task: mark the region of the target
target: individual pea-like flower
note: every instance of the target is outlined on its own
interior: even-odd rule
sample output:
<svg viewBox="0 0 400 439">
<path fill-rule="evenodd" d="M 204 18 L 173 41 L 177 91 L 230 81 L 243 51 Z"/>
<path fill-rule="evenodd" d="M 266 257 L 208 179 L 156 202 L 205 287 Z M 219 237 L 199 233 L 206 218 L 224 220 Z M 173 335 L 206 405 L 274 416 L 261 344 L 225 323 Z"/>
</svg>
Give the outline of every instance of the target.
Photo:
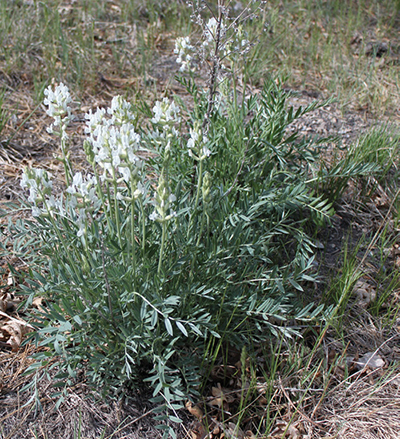
<svg viewBox="0 0 400 439">
<path fill-rule="evenodd" d="M 112 99 L 111 106 L 107 109 L 107 113 L 111 115 L 112 117 L 110 121 L 112 124 L 117 125 L 128 124 L 133 123 L 135 119 L 135 115 L 133 111 L 132 104 L 127 101 L 120 96 L 117 96 Z"/>
<path fill-rule="evenodd" d="M 176 62 L 181 65 L 180 70 L 181 72 L 188 71 L 192 71 L 191 63 L 193 56 L 194 47 L 190 43 L 189 37 L 183 37 L 181 38 L 177 38 L 175 42 L 175 46 L 174 53 L 178 55 Z"/>
<path fill-rule="evenodd" d="M 87 214 L 86 209 L 83 208 L 79 209 L 79 214 L 75 219 L 75 223 L 78 227 L 77 237 L 80 237 L 86 234 L 87 228 Z"/>
<path fill-rule="evenodd" d="M 193 128 L 194 129 L 190 129 L 190 137 L 187 144 L 189 152 L 189 156 L 193 158 L 198 161 L 201 161 L 210 156 L 211 152 L 207 145 L 208 140 L 206 136 L 202 132 L 200 121 L 196 121 Z"/>
<path fill-rule="evenodd" d="M 97 207 L 99 204 L 99 200 L 96 194 L 96 177 L 89 175 L 84 179 L 81 172 L 77 172 L 74 176 L 71 185 L 67 188 L 66 192 L 72 195 L 76 198 L 80 198 L 82 203 L 78 203 L 82 206 L 90 206 Z"/>
<path fill-rule="evenodd" d="M 163 126 L 169 126 L 180 121 L 179 115 L 180 109 L 175 103 L 174 101 L 170 102 L 168 98 L 164 97 L 162 101 L 157 101 L 154 106 L 153 109 L 154 116 L 151 120 L 153 123 L 162 125 Z"/>
<path fill-rule="evenodd" d="M 99 137 L 101 129 L 105 126 L 109 124 L 108 120 L 105 116 L 106 114 L 106 110 L 102 108 L 97 108 L 96 112 L 93 114 L 91 108 L 88 113 L 85 114 L 85 119 L 87 119 L 85 130 L 85 133 L 89 134 L 91 139 Z"/>
<path fill-rule="evenodd" d="M 136 188 L 133 193 L 133 198 L 136 199 L 141 198 L 139 197 L 145 196 L 146 192 L 146 188 L 139 180 L 136 185 Z"/>
<path fill-rule="evenodd" d="M 61 194 L 60 198 L 55 198 L 52 194 L 47 200 L 47 205 L 50 211 L 54 213 L 55 212 L 56 212 L 62 216 L 65 216 L 66 212 L 65 212 L 63 196 Z M 76 207 L 76 199 L 74 199 L 75 202 L 73 208 Z M 67 201 L 66 204 L 68 204 Z"/>
<path fill-rule="evenodd" d="M 169 188 L 168 183 L 163 174 L 161 174 L 157 188 L 157 189 L 154 195 L 155 198 L 154 203 L 155 209 L 149 217 L 150 220 L 159 222 L 160 223 L 164 223 L 176 216 L 176 212 L 171 209 L 171 204 L 176 201 L 175 195 L 171 193 Z"/>
<path fill-rule="evenodd" d="M 54 127 L 60 126 L 60 132 L 57 133 L 64 139 L 68 138 L 65 130 L 67 125 L 72 118 L 71 113 L 71 109 L 68 105 L 72 100 L 68 89 L 62 82 L 52 90 L 51 85 L 43 91 L 46 97 L 43 102 L 49 109 L 45 111 L 48 115 L 54 118 L 54 123 L 47 128 L 48 133 L 54 133 Z"/>
</svg>

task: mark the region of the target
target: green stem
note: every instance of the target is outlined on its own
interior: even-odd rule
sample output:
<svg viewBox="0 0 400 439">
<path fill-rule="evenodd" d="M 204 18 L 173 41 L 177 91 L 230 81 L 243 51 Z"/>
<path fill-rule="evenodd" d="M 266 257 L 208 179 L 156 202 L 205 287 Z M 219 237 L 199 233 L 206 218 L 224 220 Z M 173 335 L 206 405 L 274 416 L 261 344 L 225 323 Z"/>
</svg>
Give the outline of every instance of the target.
<svg viewBox="0 0 400 439">
<path fill-rule="evenodd" d="M 136 268 L 136 253 L 135 232 L 135 199 L 134 195 L 135 189 L 135 182 L 131 177 L 131 198 L 132 196 L 131 205 L 131 243 L 132 261 L 133 269 L 135 272 Z"/>
<path fill-rule="evenodd" d="M 66 179 L 66 183 L 67 187 L 69 187 L 71 182 L 72 174 L 72 168 L 71 163 L 68 156 L 68 153 L 66 153 L 66 148 L 67 150 L 65 139 L 63 139 L 63 131 L 65 131 L 65 127 L 61 127 L 61 147 L 62 157 L 61 161 L 63 162 L 65 175 Z"/>
<path fill-rule="evenodd" d="M 166 224 L 165 219 L 162 224 L 162 236 L 160 250 L 159 256 L 158 271 L 158 276 L 160 275 L 161 271 L 163 255 L 164 248 L 165 242 L 166 228 Z"/>
<path fill-rule="evenodd" d="M 131 191 L 132 192 L 131 211 L 131 244 L 132 260 L 132 264 L 135 271 L 136 268 L 136 260 L 135 241 L 134 221 L 135 207 L 135 200 L 133 196 L 133 192 Z"/>
<path fill-rule="evenodd" d="M 195 201 L 194 210 L 196 210 L 198 205 L 200 192 L 202 184 L 203 174 L 203 160 L 200 160 L 199 165 L 199 170 L 198 181 L 196 197 Z"/>
<path fill-rule="evenodd" d="M 197 248 L 199 246 L 201 237 L 203 232 L 205 221 L 205 215 L 206 217 L 205 209 L 203 209 L 201 224 L 200 229 L 197 240 L 196 245 Z"/>
<path fill-rule="evenodd" d="M 112 172 L 113 176 L 114 196 L 114 210 L 117 232 L 118 242 L 121 249 L 123 262 L 125 266 L 125 257 L 124 252 L 122 248 L 122 243 L 121 228 L 119 216 L 119 212 L 117 194 L 118 190 L 117 181 L 115 173 L 115 171 L 113 168 Z"/>
<path fill-rule="evenodd" d="M 146 241 L 145 237 L 146 233 L 145 222 L 145 216 L 143 202 L 142 198 L 140 198 L 141 215 L 142 225 L 142 256 L 144 259 L 145 251 L 145 241 Z"/>
<path fill-rule="evenodd" d="M 199 163 L 198 182 L 195 201 L 193 209 L 191 213 L 191 215 L 187 233 L 187 238 L 190 238 L 189 237 L 193 223 L 196 212 L 198 206 L 200 193 L 202 184 L 203 174 L 203 160 L 200 160 Z"/>
<path fill-rule="evenodd" d="M 112 230 L 111 227 L 109 216 L 107 212 L 107 207 L 105 201 L 103 190 L 101 186 L 100 179 L 98 173 L 94 164 L 92 164 L 93 171 L 96 178 L 97 194 L 98 195 L 101 202 L 102 208 L 104 209 L 104 213 L 106 218 L 107 224 L 109 230 Z"/>
</svg>

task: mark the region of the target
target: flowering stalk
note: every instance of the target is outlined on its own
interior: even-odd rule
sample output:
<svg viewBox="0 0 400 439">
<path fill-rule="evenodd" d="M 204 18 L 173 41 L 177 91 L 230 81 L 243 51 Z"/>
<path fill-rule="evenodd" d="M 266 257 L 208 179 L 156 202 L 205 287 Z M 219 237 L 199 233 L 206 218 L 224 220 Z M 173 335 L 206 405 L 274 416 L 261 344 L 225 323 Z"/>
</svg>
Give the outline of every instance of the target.
<svg viewBox="0 0 400 439">
<path fill-rule="evenodd" d="M 121 199 L 131 202 L 131 227 L 129 240 L 132 263 L 136 267 L 135 252 L 135 236 L 134 229 L 135 199 L 141 195 L 141 188 L 138 176 L 141 161 L 136 153 L 139 148 L 140 137 L 135 131 L 132 123 L 135 118 L 131 104 L 124 100 L 120 95 L 112 99 L 111 107 L 106 110 L 100 108 L 94 113 L 90 112 L 85 116 L 87 120 L 87 127 L 85 131 L 89 134 L 88 150 L 87 155 L 93 166 L 97 163 L 104 171 L 101 179 L 106 182 L 109 207 L 114 210 L 115 224 L 119 246 L 123 249 L 123 243 L 121 231 L 119 203 Z M 131 198 L 125 197 L 119 187 L 120 182 L 131 189 Z M 113 197 L 111 195 L 109 182 L 113 188 Z M 112 225 L 107 216 L 108 226 Z M 125 258 L 124 251 L 121 256 Z"/>
<path fill-rule="evenodd" d="M 21 183 L 21 187 L 30 189 L 30 195 L 28 199 L 32 204 L 32 215 L 35 217 L 42 217 L 45 221 L 49 221 L 51 224 L 52 230 L 54 230 L 68 258 L 70 265 L 77 276 L 79 275 L 76 262 L 73 258 L 64 237 L 59 228 L 55 220 L 57 214 L 64 215 L 68 214 L 64 209 L 61 201 L 55 199 L 51 192 L 52 186 L 51 175 L 42 169 L 30 169 L 26 168 L 23 173 Z M 75 208 L 76 204 L 75 197 L 72 197 L 69 207 Z M 37 203 L 41 203 L 43 207 L 39 208 Z"/>
<path fill-rule="evenodd" d="M 188 236 L 189 236 L 194 217 L 198 206 L 200 197 L 200 193 L 202 189 L 203 175 L 203 164 L 204 160 L 210 156 L 211 152 L 207 145 L 208 139 L 203 133 L 202 127 L 199 121 L 196 121 L 194 124 L 193 129 L 190 129 L 190 137 L 187 144 L 189 156 L 193 158 L 198 164 L 197 180 L 197 187 L 195 201 L 191 218 L 188 230 Z"/>
<path fill-rule="evenodd" d="M 160 250 L 159 255 L 159 260 L 157 273 L 159 277 L 160 275 L 162 266 L 162 262 L 164 249 L 166 232 L 166 224 L 164 221 L 162 224 L 162 234 Z"/>
<path fill-rule="evenodd" d="M 72 167 L 69 158 L 69 153 L 67 149 L 67 144 L 68 136 L 66 132 L 67 126 L 72 119 L 71 109 L 68 105 L 72 100 L 68 89 L 62 82 L 54 89 L 54 92 L 50 86 L 44 91 L 45 98 L 43 102 L 49 108 L 46 112 L 48 115 L 54 118 L 54 122 L 47 129 L 48 132 L 57 134 L 61 140 L 61 149 L 62 157 L 58 159 L 63 162 L 67 186 L 69 186 L 72 175 Z M 59 126 L 59 130 L 53 129 Z"/>
<path fill-rule="evenodd" d="M 225 32 L 225 27 L 223 23 L 223 8 L 219 7 L 219 15 L 217 21 L 214 17 L 209 20 L 206 27 L 206 44 L 213 43 L 212 63 L 210 75 L 210 79 L 208 101 L 206 114 L 202 126 L 202 128 L 206 130 L 209 122 L 214 105 L 214 96 L 216 92 L 217 84 L 217 79 L 220 68 L 221 61 L 220 57 L 221 39 Z"/>
<path fill-rule="evenodd" d="M 154 203 L 155 209 L 151 215 L 150 215 L 149 219 L 161 223 L 162 229 L 162 235 L 160 249 L 159 253 L 158 274 L 162 273 L 161 272 L 162 262 L 164 250 L 167 226 L 167 224 L 170 220 L 176 216 L 176 212 L 171 209 L 171 205 L 176 199 L 175 195 L 171 194 L 168 186 L 168 182 L 165 177 L 165 173 L 164 168 L 159 179 L 159 183 L 156 190 Z"/>
</svg>

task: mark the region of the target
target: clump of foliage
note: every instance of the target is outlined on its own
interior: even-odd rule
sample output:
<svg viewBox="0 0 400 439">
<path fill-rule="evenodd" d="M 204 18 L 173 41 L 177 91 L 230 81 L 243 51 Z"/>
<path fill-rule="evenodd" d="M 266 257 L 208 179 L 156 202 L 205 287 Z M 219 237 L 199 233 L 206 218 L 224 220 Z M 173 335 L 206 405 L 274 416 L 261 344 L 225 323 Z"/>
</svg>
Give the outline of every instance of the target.
<svg viewBox="0 0 400 439">
<path fill-rule="evenodd" d="M 310 170 L 320 154 L 321 144 L 286 133 L 288 125 L 304 114 L 316 108 L 317 104 L 295 110 L 287 105 L 288 94 L 271 78 L 259 94 L 240 93 L 238 83 L 246 90 L 246 63 L 239 64 L 238 55 L 246 55 L 251 46 L 237 20 L 229 21 L 222 7 L 218 15 L 203 23 L 204 39 L 200 54 L 187 38 L 177 40 L 176 51 L 181 68 L 180 81 L 193 98 L 193 109 L 189 110 L 177 100 L 165 97 L 151 108 L 133 105 L 120 96 L 114 98 L 109 108 L 86 113 L 86 139 L 83 145 L 91 172 L 75 172 L 69 153 L 67 127 L 73 117 L 69 90 L 62 83 L 45 91 L 48 112 L 55 120 L 49 131 L 60 137 L 60 160 L 64 166 L 66 187 L 62 194 L 53 194 L 52 174 L 42 169 L 25 169 L 21 184 L 30 191 L 26 204 L 35 219 L 15 224 L 19 252 L 38 249 L 32 261 L 26 306 L 39 294 L 46 298 L 46 304 L 32 323 L 37 330 L 30 338 L 48 349 L 36 354 L 37 363 L 32 366 L 39 376 L 45 365 L 59 366 L 58 380 L 66 389 L 82 370 L 90 382 L 105 392 L 117 395 L 143 377 L 144 370 L 159 407 L 176 411 L 187 397 L 200 389 L 205 365 L 215 359 L 222 346 L 250 347 L 276 334 L 290 335 L 297 330 L 292 322 L 314 319 L 323 309 L 298 299 L 303 283 L 312 281 L 313 243 L 307 232 L 311 225 L 319 224 L 331 214 L 331 205 L 310 183 Z M 210 62 L 209 88 L 196 86 L 195 63 L 205 58 Z"/>
</svg>

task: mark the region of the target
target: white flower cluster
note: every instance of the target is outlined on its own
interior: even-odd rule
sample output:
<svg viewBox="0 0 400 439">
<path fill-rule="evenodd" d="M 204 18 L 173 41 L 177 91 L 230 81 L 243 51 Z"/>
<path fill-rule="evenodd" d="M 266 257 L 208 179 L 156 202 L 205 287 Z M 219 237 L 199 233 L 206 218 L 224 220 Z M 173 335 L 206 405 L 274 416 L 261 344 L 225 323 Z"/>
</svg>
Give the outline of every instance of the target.
<svg viewBox="0 0 400 439">
<path fill-rule="evenodd" d="M 95 161 L 104 169 L 103 179 L 114 180 L 116 177 L 120 182 L 120 178 L 126 182 L 130 182 L 132 178 L 136 178 L 138 173 L 138 169 L 142 166 L 142 162 L 137 153 L 140 146 L 140 136 L 135 131 L 133 124 L 134 116 L 130 104 L 119 96 L 113 99 L 111 106 L 106 112 L 112 117 L 107 118 L 105 109 L 99 109 L 94 113 L 90 111 L 85 116 L 87 120 L 85 131 L 88 135 Z M 116 170 L 120 175 L 119 177 L 115 175 Z"/>
<path fill-rule="evenodd" d="M 155 210 L 149 217 L 150 220 L 159 222 L 164 223 L 176 216 L 176 212 L 171 209 L 171 204 L 177 200 L 174 194 L 171 194 L 168 183 L 163 174 L 160 175 L 158 187 L 154 195 L 155 199 L 154 202 Z"/>
<path fill-rule="evenodd" d="M 97 197 L 96 190 L 96 178 L 89 174 L 84 178 L 81 172 L 77 172 L 74 176 L 71 184 L 66 191 L 69 195 L 69 196 L 66 202 L 70 208 L 70 213 L 73 217 L 73 221 L 78 227 L 77 237 L 80 237 L 86 234 L 86 229 L 88 222 L 88 214 L 94 210 L 98 209 L 101 205 L 101 200 Z M 76 208 L 80 209 L 76 215 Z"/>
<path fill-rule="evenodd" d="M 201 126 L 199 121 L 196 121 L 194 125 L 193 129 L 190 129 L 190 137 L 188 141 L 187 146 L 189 150 L 189 156 L 194 158 L 197 161 L 201 161 L 210 156 L 211 152 L 207 145 L 208 140 L 206 136 L 202 132 Z"/>
<path fill-rule="evenodd" d="M 52 175 L 43 169 L 34 168 L 30 169 L 26 167 L 23 173 L 20 184 L 22 188 L 28 188 L 30 193 L 28 200 L 32 205 L 31 209 L 33 217 L 46 216 L 55 212 L 58 212 L 64 215 L 65 213 L 62 199 L 56 199 L 52 193 L 52 180 L 51 182 Z"/>
<path fill-rule="evenodd" d="M 46 197 L 50 197 L 51 195 L 52 187 L 51 174 L 42 169 L 32 169 L 26 168 L 23 173 L 20 184 L 22 188 L 28 188 L 30 193 L 28 200 L 32 205 L 32 215 L 36 217 L 40 216 L 43 212 L 41 208 L 38 207 L 38 203 L 40 203 L 44 201 Z"/>
<path fill-rule="evenodd" d="M 228 26 L 222 18 L 219 22 L 215 17 L 211 17 L 206 24 L 200 18 L 198 22 L 203 26 L 203 41 L 202 46 L 203 50 L 202 57 L 206 58 L 210 57 L 214 60 L 217 41 L 218 41 L 218 49 L 221 55 L 219 66 L 224 69 L 228 68 L 223 61 L 229 61 L 234 64 L 243 54 L 250 52 L 250 43 L 244 30 L 242 25 L 235 25 L 235 22 Z M 189 37 L 176 38 L 174 53 L 178 54 L 177 63 L 181 64 L 180 72 L 193 71 L 191 65 L 196 49 L 190 43 Z"/>
<path fill-rule="evenodd" d="M 179 118 L 180 108 L 174 102 L 165 97 L 162 101 L 157 101 L 153 108 L 153 113 L 154 115 L 150 122 L 156 125 L 155 129 L 152 134 L 153 140 L 155 144 L 163 147 L 166 154 L 164 158 L 169 157 L 170 141 L 171 138 L 178 135 L 178 131 L 176 130 L 175 125 L 180 122 L 180 116 Z"/>
<path fill-rule="evenodd" d="M 132 104 L 127 101 L 120 96 L 117 96 L 112 99 L 111 106 L 107 109 L 107 113 L 111 115 L 111 123 L 115 125 L 120 125 L 129 123 L 133 123 L 135 120 L 135 115 L 132 106 Z"/>
<path fill-rule="evenodd" d="M 72 184 L 68 187 L 66 191 L 69 195 L 63 200 L 63 196 L 56 198 L 51 194 L 52 188 L 51 174 L 42 169 L 30 169 L 26 168 L 22 174 L 21 187 L 25 188 L 29 188 L 30 193 L 28 200 L 32 205 L 32 215 L 35 217 L 52 215 L 70 216 L 73 223 L 78 226 L 77 236 L 80 237 L 85 233 L 87 222 L 87 214 L 100 206 L 101 203 L 96 194 L 95 187 L 96 181 L 94 177 L 89 175 L 85 180 L 80 172 L 74 175 Z M 79 209 L 78 214 L 75 209 Z M 42 207 L 38 206 L 42 203 Z"/>
<path fill-rule="evenodd" d="M 44 90 L 44 94 L 46 97 L 43 102 L 49 108 L 46 112 L 48 115 L 54 118 L 54 123 L 47 128 L 48 133 L 54 133 L 54 127 L 60 127 L 60 131 L 55 133 L 61 136 L 64 141 L 67 138 L 66 127 L 72 118 L 71 114 L 71 110 L 68 105 L 72 100 L 68 89 L 62 82 L 57 86 L 56 86 L 54 92 L 50 86 Z"/>
<path fill-rule="evenodd" d="M 175 103 L 174 101 L 170 102 L 168 98 L 164 97 L 162 101 L 157 101 L 153 108 L 154 117 L 150 120 L 156 124 L 160 124 L 163 128 L 167 128 L 180 121 L 179 115 L 180 109 Z"/>
<path fill-rule="evenodd" d="M 66 192 L 70 194 L 75 198 L 75 205 L 81 207 L 92 206 L 95 208 L 99 207 L 100 202 L 96 194 L 96 178 L 90 174 L 84 179 L 81 172 L 77 172 L 74 176 L 71 185 L 67 188 Z"/>
<path fill-rule="evenodd" d="M 181 72 L 188 71 L 192 71 L 193 69 L 191 65 L 192 60 L 193 56 L 194 48 L 190 43 L 189 37 L 183 37 L 181 38 L 177 38 L 175 42 L 175 48 L 174 53 L 178 55 L 176 62 L 181 65 L 180 70 Z"/>
</svg>

